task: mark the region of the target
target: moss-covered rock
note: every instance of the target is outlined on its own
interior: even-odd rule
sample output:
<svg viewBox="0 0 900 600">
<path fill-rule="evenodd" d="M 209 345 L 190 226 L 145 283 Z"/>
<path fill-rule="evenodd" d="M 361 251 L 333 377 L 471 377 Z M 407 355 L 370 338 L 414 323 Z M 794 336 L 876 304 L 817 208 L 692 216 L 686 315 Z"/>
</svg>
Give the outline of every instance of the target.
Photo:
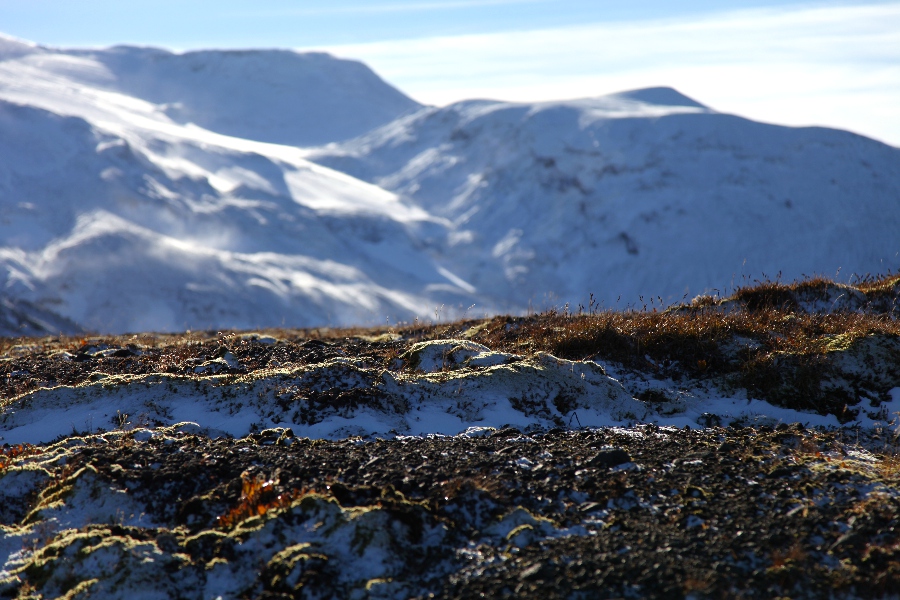
<svg viewBox="0 0 900 600">
<path fill-rule="evenodd" d="M 400 356 L 409 370 L 429 373 L 451 371 L 467 367 L 489 367 L 516 361 L 522 358 L 515 355 L 499 352 L 493 352 L 490 348 L 467 339 L 442 339 L 416 343 Z"/>
</svg>

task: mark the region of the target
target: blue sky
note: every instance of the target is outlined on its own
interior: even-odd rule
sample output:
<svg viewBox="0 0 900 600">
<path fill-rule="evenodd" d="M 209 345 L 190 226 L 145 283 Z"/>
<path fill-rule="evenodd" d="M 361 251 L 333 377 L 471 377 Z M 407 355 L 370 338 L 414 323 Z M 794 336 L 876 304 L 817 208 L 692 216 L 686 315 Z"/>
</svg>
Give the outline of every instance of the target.
<svg viewBox="0 0 900 600">
<path fill-rule="evenodd" d="M 824 125 L 849 129 L 900 146 L 900 25 L 900 2 L 779 2 L 763 0 L 714 1 L 500 0 L 412 0 L 307 2 L 283 0 L 0 0 L 0 32 L 52 46 L 104 46 L 123 43 L 163 46 L 171 49 L 271 47 L 327 50 L 339 56 L 363 60 L 393 84 L 422 102 L 440 104 L 475 96 L 527 101 L 597 95 L 637 87 L 668 84 L 717 109 L 761 120 L 792 125 Z"/>
<path fill-rule="evenodd" d="M 7 34 L 45 44 L 75 46 L 127 43 L 164 46 L 175 49 L 218 47 L 303 47 L 453 35 L 514 31 L 595 23 L 680 17 L 684 18 L 727 9 L 789 6 L 801 4 L 768 0 L 741 0 L 726 2 L 707 0 L 676 1 L 568 0 L 330 0 L 326 2 L 282 0 L 0 0 L 0 29 Z"/>
</svg>

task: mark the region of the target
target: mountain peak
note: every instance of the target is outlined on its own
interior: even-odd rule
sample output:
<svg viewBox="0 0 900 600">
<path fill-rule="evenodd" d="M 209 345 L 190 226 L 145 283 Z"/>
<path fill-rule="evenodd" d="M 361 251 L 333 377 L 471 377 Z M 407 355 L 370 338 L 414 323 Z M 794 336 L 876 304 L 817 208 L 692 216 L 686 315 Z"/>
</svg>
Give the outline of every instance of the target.
<svg viewBox="0 0 900 600">
<path fill-rule="evenodd" d="M 179 124 L 191 123 L 221 134 L 258 141 L 297 146 L 314 146 L 353 138 L 422 106 L 387 83 L 360 61 L 342 59 L 322 52 L 305 53 L 283 49 L 201 50 L 179 53 L 156 47 L 120 45 L 104 49 L 46 50 L 57 58 L 41 64 L 42 69 L 60 68 L 60 74 L 79 84 L 100 86 L 107 90 L 129 95 L 154 104 L 170 119 Z M 79 57 L 82 66 L 77 74 L 72 70 L 68 57 Z M 4 40 L 0 37 L 0 59 L 4 54 Z M 102 82 L 93 76 L 103 73 Z"/>
<path fill-rule="evenodd" d="M 649 87 L 613 94 L 613 96 L 626 99 L 634 100 L 649 104 L 653 104 L 663 106 L 681 106 L 699 108 L 708 108 L 708 107 L 683 94 L 671 87 Z"/>
<path fill-rule="evenodd" d="M 385 82 L 361 62 L 340 59 L 324 53 L 301 53 L 289 50 L 202 50 L 180 54 L 140 55 L 122 61 L 110 56 L 97 56 L 116 74 L 121 90 L 155 103 L 169 106 L 167 115 L 178 123 L 193 122 L 205 128 L 229 135 L 262 141 L 301 146 L 317 145 L 355 137 L 420 107 L 416 102 Z"/>
<path fill-rule="evenodd" d="M 12 59 L 30 54 L 40 49 L 36 44 L 1 33 L 0 34 L 0 61 Z"/>
</svg>

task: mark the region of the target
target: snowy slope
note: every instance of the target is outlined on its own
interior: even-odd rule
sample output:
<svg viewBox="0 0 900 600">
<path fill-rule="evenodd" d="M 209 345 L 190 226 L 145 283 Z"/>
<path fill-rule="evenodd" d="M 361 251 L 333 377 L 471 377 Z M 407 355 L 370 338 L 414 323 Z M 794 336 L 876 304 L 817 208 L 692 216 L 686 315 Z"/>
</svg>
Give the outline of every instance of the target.
<svg viewBox="0 0 900 600">
<path fill-rule="evenodd" d="M 191 123 L 222 134 L 275 143 L 301 146 L 322 144 L 354 137 L 421 107 L 417 103 L 386 83 L 361 62 L 337 59 L 324 53 L 300 53 L 284 50 L 202 51 L 177 54 L 162 49 L 122 46 L 99 50 L 61 50 L 31 45 L 8 39 L 0 39 L 0 60 L 14 63 L 25 77 L 69 82 L 74 85 L 123 94 L 158 105 L 159 111 L 178 124 Z M 6 81 L 6 91 L 16 87 L 15 82 Z"/>
<path fill-rule="evenodd" d="M 428 257 L 427 245 L 440 243 L 448 230 L 445 222 L 381 189 L 305 161 L 296 148 L 234 138 L 172 121 L 160 105 L 97 87 L 21 59 L 49 52 L 6 40 L 0 51 L 17 58 L 0 62 L 0 287 L 6 295 L 51 309 L 91 329 L 106 332 L 208 328 L 322 325 L 382 321 L 428 314 L 441 303 L 471 304 L 471 296 Z"/>
<path fill-rule="evenodd" d="M 446 254 L 453 256 L 456 272 L 479 291 L 511 307 L 556 302 L 586 303 L 590 293 L 606 305 L 640 304 L 639 296 L 675 301 L 763 276 L 793 278 L 808 274 L 861 274 L 900 269 L 900 150 L 844 131 L 815 128 L 790 128 L 758 123 L 711 110 L 669 88 L 655 88 L 584 100 L 530 104 L 472 101 L 423 110 L 342 145 L 318 151 L 310 158 L 411 198 L 424 209 L 451 220 L 456 228 Z"/>
</svg>

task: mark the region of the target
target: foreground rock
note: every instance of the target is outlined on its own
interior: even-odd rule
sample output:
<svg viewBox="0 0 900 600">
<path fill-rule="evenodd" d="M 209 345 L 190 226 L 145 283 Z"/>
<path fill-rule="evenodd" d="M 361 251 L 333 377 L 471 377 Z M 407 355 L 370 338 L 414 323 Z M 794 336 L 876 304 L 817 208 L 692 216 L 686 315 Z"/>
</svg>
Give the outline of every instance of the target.
<svg viewBox="0 0 900 600">
<path fill-rule="evenodd" d="M 795 427 L 688 430 L 650 426 L 579 431 L 554 430 L 528 436 L 517 430 L 473 430 L 464 436 L 330 441 L 295 438 L 289 430 L 270 430 L 247 438 L 211 440 L 184 426 L 150 432 L 145 430 L 72 438 L 54 445 L 6 450 L 0 485 L 7 499 L 2 510 L 0 592 L 3 597 L 143 598 L 328 598 L 617 597 L 880 597 L 900 590 L 900 463 L 888 437 L 850 441 L 840 433 L 822 433 Z"/>
</svg>

